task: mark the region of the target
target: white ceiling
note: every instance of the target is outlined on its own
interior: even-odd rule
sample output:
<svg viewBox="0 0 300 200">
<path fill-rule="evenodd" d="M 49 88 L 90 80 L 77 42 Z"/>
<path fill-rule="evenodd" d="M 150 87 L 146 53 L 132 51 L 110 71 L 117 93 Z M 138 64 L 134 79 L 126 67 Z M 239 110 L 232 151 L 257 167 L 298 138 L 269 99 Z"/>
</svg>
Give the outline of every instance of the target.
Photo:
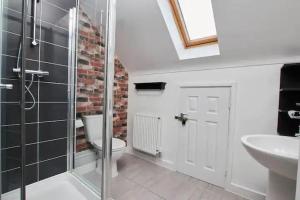
<svg viewBox="0 0 300 200">
<path fill-rule="evenodd" d="M 221 55 L 212 57 L 200 58 L 182 61 L 179 60 L 159 7 L 156 0 L 117 0 L 117 23 L 116 46 L 116 53 L 122 62 L 129 71 L 134 72 L 144 70 L 156 70 L 183 69 L 188 65 L 194 65 L 200 67 L 220 66 L 231 65 L 235 63 L 241 63 L 245 61 L 259 61 L 281 59 L 300 56 L 300 0 L 212 0 L 213 5 Z M 167 0 L 157 0 L 160 1 L 169 1 Z"/>
</svg>

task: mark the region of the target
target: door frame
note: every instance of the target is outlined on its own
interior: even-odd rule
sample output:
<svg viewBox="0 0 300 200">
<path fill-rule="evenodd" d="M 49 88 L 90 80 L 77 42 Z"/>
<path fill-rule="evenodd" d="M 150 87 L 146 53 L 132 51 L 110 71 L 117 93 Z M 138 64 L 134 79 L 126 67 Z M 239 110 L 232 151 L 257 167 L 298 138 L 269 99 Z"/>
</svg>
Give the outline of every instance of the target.
<svg viewBox="0 0 300 200">
<path fill-rule="evenodd" d="M 228 123 L 228 132 L 227 151 L 226 155 L 227 155 L 226 171 L 225 178 L 224 189 L 229 190 L 232 188 L 232 173 L 233 159 L 234 153 L 233 149 L 236 132 L 235 119 L 236 105 L 237 83 L 234 81 L 209 81 L 205 82 L 191 82 L 180 84 L 179 85 L 179 97 L 181 94 L 182 89 L 187 88 L 208 88 L 225 87 L 230 89 L 230 100 L 229 98 L 230 107 Z M 178 163 L 179 161 L 178 156 L 178 152 L 180 149 L 178 143 L 179 145 L 179 133 L 180 129 L 178 124 L 177 140 L 176 157 L 175 170 L 178 171 Z M 177 106 L 177 113 L 180 113 L 179 106 Z M 181 98 L 178 98 L 178 105 L 180 105 L 180 102 Z"/>
</svg>

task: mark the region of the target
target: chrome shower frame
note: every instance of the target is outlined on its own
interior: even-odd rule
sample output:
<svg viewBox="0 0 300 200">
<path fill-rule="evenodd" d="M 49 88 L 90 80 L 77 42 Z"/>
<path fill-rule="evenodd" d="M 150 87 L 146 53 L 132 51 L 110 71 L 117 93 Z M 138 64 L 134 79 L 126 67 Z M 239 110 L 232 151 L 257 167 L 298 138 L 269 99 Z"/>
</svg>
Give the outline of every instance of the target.
<svg viewBox="0 0 300 200">
<path fill-rule="evenodd" d="M 103 139 L 102 170 L 101 183 L 102 181 L 101 190 L 101 199 L 106 200 L 111 198 L 111 166 L 112 148 L 113 126 L 113 102 L 114 74 L 115 39 L 116 13 L 116 0 L 106 0 L 107 2 L 105 42 L 105 54 L 104 77 L 104 93 L 103 124 L 103 133 L 102 137 Z M 70 21 L 69 28 L 70 26 L 69 39 L 69 67 L 68 98 L 69 103 L 68 114 L 68 146 L 67 153 L 68 157 L 67 166 L 68 171 L 72 172 L 74 168 L 74 155 L 76 151 L 76 140 L 75 129 L 76 111 L 75 113 L 76 105 L 76 92 L 77 70 L 77 62 L 78 26 L 78 12 L 79 0 L 77 0 L 76 8 L 70 10 Z M 21 99 L 20 103 L 21 113 L 20 117 L 21 123 L 21 179 L 20 194 L 21 200 L 26 200 L 26 175 L 25 171 L 26 163 L 26 114 L 25 116 L 26 108 L 25 94 L 26 88 L 25 82 L 26 74 L 26 48 L 22 48 L 21 55 L 20 79 L 21 87 Z M 27 0 L 22 0 L 22 46 L 25 47 L 29 44 L 26 38 L 27 29 L 29 28 L 27 24 L 28 8 Z M 0 9 L 2 9 L 2 5 L 0 5 Z"/>
<path fill-rule="evenodd" d="M 26 175 L 25 171 L 26 163 L 26 114 L 25 116 L 26 108 L 25 84 L 26 74 L 26 47 L 25 49 L 27 43 L 26 39 L 27 27 L 28 4 L 27 1 L 29 0 L 23 0 L 22 3 L 22 34 L 21 32 L 22 38 L 22 47 L 23 47 L 21 51 L 22 58 L 21 59 L 21 71 L 20 75 L 21 87 L 21 99 L 20 103 L 21 109 L 21 158 L 21 184 L 20 188 L 21 192 L 21 200 L 26 200 Z"/>
<path fill-rule="evenodd" d="M 68 125 L 68 171 L 77 177 L 81 182 L 100 195 L 98 191 L 101 191 L 101 199 L 106 200 L 111 198 L 111 166 L 112 148 L 113 126 L 113 102 L 114 74 L 115 39 L 116 15 L 116 0 L 106 0 L 107 11 L 106 14 L 105 50 L 104 79 L 104 95 L 103 118 L 102 143 L 103 148 L 102 155 L 102 165 L 101 188 L 98 188 L 96 192 L 93 187 L 74 172 L 74 156 L 76 152 L 76 132 L 75 128 L 76 112 L 76 96 L 77 92 L 76 88 L 77 80 L 77 47 L 79 35 L 78 32 L 78 28 L 79 16 L 78 16 L 80 0 L 77 1 L 76 11 L 71 12 L 71 19 L 73 17 L 73 21 L 71 20 L 69 26 L 71 30 L 69 34 L 69 44 L 70 48 L 69 55 L 69 61 L 71 69 L 69 71 L 69 103 L 70 103 L 68 111 L 69 120 Z M 74 17 L 74 13 L 76 13 L 76 17 Z"/>
<path fill-rule="evenodd" d="M 76 8 L 74 8 L 70 10 L 69 30 L 69 53 L 68 57 L 69 61 L 68 60 L 69 65 L 68 76 L 68 100 L 69 104 L 68 109 L 68 131 L 67 136 L 68 134 L 67 145 L 67 157 L 68 155 L 67 164 L 67 170 L 71 172 L 73 172 L 72 171 L 74 167 L 74 154 L 76 151 L 75 147 L 76 141 L 76 132 L 74 124 L 75 124 L 76 116 L 75 110 L 76 108 L 76 93 L 77 71 L 77 51 L 78 31 L 78 1 L 76 1 Z"/>
<path fill-rule="evenodd" d="M 3 0 L 0 0 L 0 18 L 1 16 L 0 25 L 0 30 L 2 30 L 3 26 L 3 20 L 2 20 L 4 16 L 3 4 Z M 2 199 L 2 156 L 0 153 L 0 200 Z M 2 33 L 0 33 L 0 52 L 2 52 Z M 0 139 L 0 149 L 2 149 L 2 138 L 1 136 Z M 0 63 L 2 63 L 2 56 L 0 56 Z M 0 135 L 2 136 L 2 129 L 0 129 Z M 0 75 L 2 75 L 2 71 L 0 68 Z M 0 88 L 0 96 L 2 96 L 2 93 Z M 2 116 L 0 115 L 0 121 L 2 121 Z M 0 112 L 1 114 L 2 109 L 0 106 Z"/>
<path fill-rule="evenodd" d="M 114 98 L 113 94 L 114 82 L 114 68 L 115 46 L 116 19 L 116 0 L 108 0 L 107 5 L 107 13 L 106 22 L 107 26 L 106 31 L 106 51 L 105 68 L 104 75 L 105 73 L 104 86 L 104 110 L 103 115 L 104 113 L 102 144 L 103 149 L 102 172 L 102 183 L 101 196 L 103 200 L 111 199 L 111 181 L 112 177 L 111 168 L 112 148 L 113 126 L 113 110 Z"/>
</svg>

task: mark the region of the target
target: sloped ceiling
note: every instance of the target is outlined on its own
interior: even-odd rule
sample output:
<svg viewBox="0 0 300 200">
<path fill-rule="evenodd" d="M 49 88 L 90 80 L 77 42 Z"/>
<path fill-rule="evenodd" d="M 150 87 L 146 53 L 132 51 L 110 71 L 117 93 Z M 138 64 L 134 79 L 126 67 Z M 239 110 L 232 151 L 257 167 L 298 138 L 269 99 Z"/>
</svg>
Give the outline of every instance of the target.
<svg viewBox="0 0 300 200">
<path fill-rule="evenodd" d="M 132 72 L 140 71 L 178 69 L 183 69 L 189 65 L 195 65 L 199 67 L 206 67 L 220 65 L 229 65 L 246 61 L 256 60 L 263 63 L 266 60 L 300 57 L 300 0 L 212 0 L 215 17 L 221 55 L 217 56 L 180 61 L 178 57 L 162 15 L 157 0 L 117 0 L 117 22 L 116 45 L 116 52 L 118 56 L 127 69 Z"/>
</svg>

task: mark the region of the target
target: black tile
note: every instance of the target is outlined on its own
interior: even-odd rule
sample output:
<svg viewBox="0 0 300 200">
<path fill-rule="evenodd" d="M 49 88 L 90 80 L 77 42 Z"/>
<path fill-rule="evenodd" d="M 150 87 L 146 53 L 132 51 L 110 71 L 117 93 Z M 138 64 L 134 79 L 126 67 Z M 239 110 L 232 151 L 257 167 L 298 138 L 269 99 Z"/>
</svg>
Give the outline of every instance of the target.
<svg viewBox="0 0 300 200">
<path fill-rule="evenodd" d="M 45 142 L 40 143 L 39 148 L 39 155 L 40 161 L 43 161 L 57 157 L 65 155 L 67 151 L 67 139 L 59 139 L 61 140 L 57 140 Z"/>
<path fill-rule="evenodd" d="M 2 173 L 2 193 L 5 193 L 11 191 L 15 189 L 20 188 L 21 178 L 21 170 L 19 169 L 18 169 Z M 32 184 L 33 183 L 37 181 L 37 165 L 35 164 L 33 165 L 28 166 L 25 168 L 26 180 L 26 185 Z"/>
<path fill-rule="evenodd" d="M 43 42 L 40 43 L 41 53 L 41 61 L 64 65 L 68 65 L 68 49 L 66 48 L 51 44 Z"/>
<path fill-rule="evenodd" d="M 2 78 L 1 83 L 6 84 L 11 84 L 13 85 L 13 89 L 9 89 L 1 90 L 1 102 L 19 102 L 21 98 L 20 94 L 20 81 L 18 80 L 11 80 L 3 79 Z"/>
<path fill-rule="evenodd" d="M 21 142 L 21 129 L 20 125 L 14 125 L 10 126 L 2 126 L 1 129 L 1 148 L 6 148 L 11 147 L 20 146 Z M 26 144 L 36 143 L 37 141 L 37 124 L 27 124 L 26 127 Z"/>
<path fill-rule="evenodd" d="M 46 179 L 46 178 L 57 175 L 57 174 L 64 173 L 67 169 L 67 157 L 65 156 L 63 157 L 62 157 L 55 159 L 43 162 L 41 162 L 39 166 L 40 166 L 39 171 L 40 174 L 39 175 L 40 180 Z"/>
<path fill-rule="evenodd" d="M 1 125 L 7 125 L 16 124 L 20 124 L 20 115 L 21 117 L 20 109 L 20 105 L 17 103 L 1 103 Z M 38 122 L 37 121 L 37 106 L 35 106 L 32 110 L 26 111 L 26 123 Z M 28 107 L 32 105 L 31 103 L 27 103 L 26 106 Z"/>
<path fill-rule="evenodd" d="M 16 148 L 5 149 L 1 150 L 1 166 L 3 171 L 4 171 L 20 167 L 21 165 L 21 152 L 20 147 L 14 147 Z"/>
<path fill-rule="evenodd" d="M 19 55 L 19 51 L 21 38 L 19 35 L 14 34 L 3 31 L 2 34 L 3 38 L 2 43 L 2 54 L 13 56 L 17 57 Z M 39 56 L 39 48 L 35 47 L 33 47 L 30 45 L 31 41 L 31 39 L 27 39 L 26 44 L 26 58 L 32 59 L 34 60 L 38 60 Z"/>
<path fill-rule="evenodd" d="M 17 59 L 18 58 L 9 56 L 3 55 L 2 56 L 2 63 L 1 76 L 0 78 L 13 79 L 18 79 L 18 74 L 13 72 L 13 68 L 17 68 Z M 21 57 L 19 60 L 19 67 L 21 67 Z M 37 64 L 36 66 L 35 64 L 36 68 L 38 68 Z M 38 64 L 37 61 L 36 63 Z"/>
<path fill-rule="evenodd" d="M 22 27 L 22 14 L 20 12 L 16 12 L 12 10 L 9 10 L 5 8 L 3 10 L 3 24 L 2 28 L 3 30 L 15 33 L 21 35 Z"/>
<path fill-rule="evenodd" d="M 48 0 L 46 1 L 57 6 L 63 9 L 68 10 L 74 7 L 76 7 L 76 0 L 69 0 L 65 1 L 57 0 Z"/>
<path fill-rule="evenodd" d="M 68 47 L 68 43 L 69 33 L 67 30 L 56 26 L 45 22 L 42 22 L 41 36 L 41 40 L 44 41 L 55 44 L 60 45 L 66 47 Z"/>
<path fill-rule="evenodd" d="M 0 78 L 12 79 L 16 79 L 18 78 L 17 74 L 13 72 L 13 68 L 16 68 L 17 66 L 17 58 L 8 56 L 2 55 L 1 59 L 2 63 L 1 76 Z M 21 63 L 20 64 L 21 66 Z"/>
<path fill-rule="evenodd" d="M 15 148 L 2 149 L 1 152 L 1 162 L 2 170 L 4 171 L 9 170 L 20 167 L 21 165 L 21 148 L 19 147 L 13 147 Z M 26 145 L 26 165 L 27 165 L 38 162 L 37 161 L 37 145 L 35 144 L 31 144 L 33 145 Z"/>
<path fill-rule="evenodd" d="M 26 185 L 27 185 L 31 184 L 39 180 L 37 178 L 38 169 L 37 164 L 33 164 L 33 165 L 26 166 L 25 170 L 25 174 L 26 178 L 25 177 Z"/>
<path fill-rule="evenodd" d="M 6 193 L 10 191 L 14 190 L 18 188 L 20 188 L 21 176 L 21 170 L 19 169 L 15 169 L 17 170 L 14 170 L 2 173 L 2 193 Z"/>
<path fill-rule="evenodd" d="M 20 41 L 21 39 L 19 35 L 15 35 L 15 34 L 8 33 L 4 31 L 3 33 L 2 31 L 2 38 L 3 36 L 2 43 L 2 54 L 4 54 L 17 57 L 18 54 Z"/>
<path fill-rule="evenodd" d="M 27 44 L 26 53 L 26 58 L 28 58 L 34 60 L 38 60 L 39 58 L 39 50 L 38 46 L 35 46 L 35 47 L 31 45 L 32 40 L 31 39 L 27 39 L 27 43 L 25 44 Z"/>
<path fill-rule="evenodd" d="M 40 122 L 47 121 L 63 120 L 67 119 L 68 107 L 68 103 L 40 103 L 40 110 L 39 112 Z"/>
<path fill-rule="evenodd" d="M 31 103 L 31 102 L 33 103 L 34 101 L 38 101 L 38 83 L 36 82 L 26 81 L 26 83 L 27 89 L 25 89 L 26 95 L 25 94 L 26 100 L 26 102 Z M 20 91 L 19 95 L 21 93 Z"/>
<path fill-rule="evenodd" d="M 17 126 L 2 126 L 1 129 L 1 148 L 6 148 L 11 147 L 18 146 L 20 145 L 20 141 L 21 133 L 20 135 L 21 130 L 19 125 L 15 125 Z"/>
<path fill-rule="evenodd" d="M 12 10 L 5 8 L 3 10 L 3 24 L 2 29 L 6 31 L 21 35 L 22 31 L 22 13 Z M 31 28 L 33 23 L 33 18 L 28 16 L 27 21 L 27 27 L 26 32 L 27 32 L 26 36 L 32 38 L 33 34 L 33 29 Z M 36 38 L 39 39 L 40 37 L 40 23 L 37 23 L 36 26 Z"/>
<path fill-rule="evenodd" d="M 40 123 L 39 126 L 39 135 L 40 141 L 44 141 L 56 139 L 60 138 L 67 137 L 67 121 L 55 121 L 57 122 L 52 122 Z"/>
<path fill-rule="evenodd" d="M 11 79 L 18 79 L 18 74 L 13 72 L 13 68 L 17 68 L 17 58 L 15 57 L 8 56 L 2 55 L 2 63 L 1 76 L 0 78 Z M 38 70 L 39 66 L 39 64 L 37 61 L 27 60 L 26 63 L 26 69 L 34 70 Z M 27 75 L 26 79 L 29 80 L 31 80 L 31 76 L 29 75 Z M 21 57 L 19 60 L 19 67 L 21 67 Z M 35 80 L 37 80 L 36 77 Z"/>
<path fill-rule="evenodd" d="M 11 84 L 13 85 L 13 89 L 3 90 L 1 92 L 1 102 L 19 102 L 21 98 L 21 89 L 20 85 L 21 83 L 20 81 L 22 80 L 11 80 L 3 79 L 0 81 L 4 84 Z M 38 83 L 36 82 L 32 82 L 32 85 L 31 82 L 32 81 L 26 81 L 26 85 L 27 85 L 30 92 L 32 93 L 36 100 L 37 100 L 38 92 Z M 31 96 L 29 92 L 26 92 L 26 102 L 32 102 L 34 101 L 32 96 Z M 30 88 L 29 85 L 31 85 L 32 86 Z"/>
<path fill-rule="evenodd" d="M 20 110 L 21 108 L 19 104 L 17 103 L 2 103 L 1 106 L 1 125 L 19 124 L 20 124 L 20 115 L 21 111 Z"/>
<path fill-rule="evenodd" d="M 63 83 L 68 83 L 68 67 L 64 66 L 62 66 L 46 63 L 41 63 L 40 69 L 44 71 L 48 71 L 49 72 L 49 76 L 46 76 L 40 79 L 42 81 L 48 82 Z"/>
<path fill-rule="evenodd" d="M 22 13 L 22 2 L 24 1 L 18 0 L 4 0 L 3 3 L 4 7 L 6 7 L 13 10 L 18 12 L 21 13 Z M 33 16 L 32 1 L 30 0 L 26 1 L 29 3 L 27 5 L 28 9 L 28 16 Z M 40 16 L 41 6 L 41 0 L 38 0 L 37 5 L 37 18 L 38 20 Z"/>
<path fill-rule="evenodd" d="M 16 11 L 21 12 L 22 12 L 22 1 L 18 0 L 4 0 L 3 3 L 4 7 L 7 7 Z M 31 13 L 31 1 L 29 0 L 28 3 L 28 13 Z"/>
<path fill-rule="evenodd" d="M 40 102 L 68 102 L 68 85 L 60 84 L 47 83 L 41 82 L 40 85 Z"/>
<path fill-rule="evenodd" d="M 46 21 L 47 22 L 63 28 L 68 30 L 69 22 L 69 12 L 66 10 L 61 9 L 54 5 L 46 1 L 42 1 L 42 15 L 41 17 L 42 21 Z"/>
</svg>

